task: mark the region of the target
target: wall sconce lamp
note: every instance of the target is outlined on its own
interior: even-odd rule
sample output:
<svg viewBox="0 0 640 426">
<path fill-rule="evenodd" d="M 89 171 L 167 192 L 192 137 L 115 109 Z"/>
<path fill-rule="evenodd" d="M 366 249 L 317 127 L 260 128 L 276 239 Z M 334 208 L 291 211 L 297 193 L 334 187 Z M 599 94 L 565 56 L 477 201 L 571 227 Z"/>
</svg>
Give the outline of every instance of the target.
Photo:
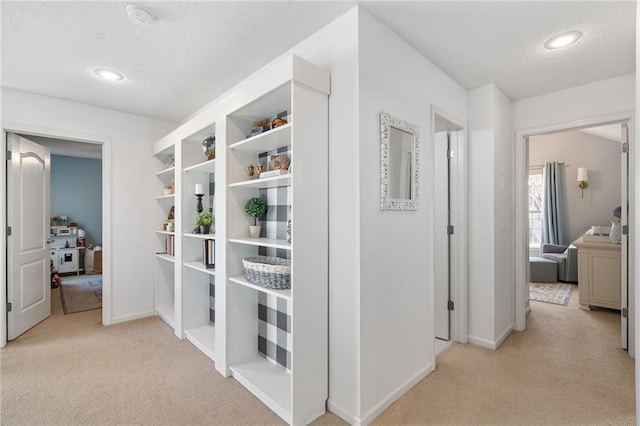
<svg viewBox="0 0 640 426">
<path fill-rule="evenodd" d="M 578 185 L 582 192 L 581 198 L 583 198 L 584 194 L 584 189 L 588 187 L 588 171 L 586 167 L 579 167 L 577 171 L 577 177 Z"/>
</svg>

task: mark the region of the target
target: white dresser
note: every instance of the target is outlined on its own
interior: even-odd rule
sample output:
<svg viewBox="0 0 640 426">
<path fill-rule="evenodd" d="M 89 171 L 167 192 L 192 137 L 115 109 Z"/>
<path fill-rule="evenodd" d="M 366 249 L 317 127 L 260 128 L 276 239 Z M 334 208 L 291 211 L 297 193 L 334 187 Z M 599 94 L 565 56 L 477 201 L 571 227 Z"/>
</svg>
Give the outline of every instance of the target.
<svg viewBox="0 0 640 426">
<path fill-rule="evenodd" d="M 584 236 L 573 242 L 578 249 L 579 304 L 581 309 L 589 310 L 591 306 L 602 307 L 621 310 L 621 245 L 609 243 L 605 238 L 601 241 L 584 241 Z"/>
</svg>

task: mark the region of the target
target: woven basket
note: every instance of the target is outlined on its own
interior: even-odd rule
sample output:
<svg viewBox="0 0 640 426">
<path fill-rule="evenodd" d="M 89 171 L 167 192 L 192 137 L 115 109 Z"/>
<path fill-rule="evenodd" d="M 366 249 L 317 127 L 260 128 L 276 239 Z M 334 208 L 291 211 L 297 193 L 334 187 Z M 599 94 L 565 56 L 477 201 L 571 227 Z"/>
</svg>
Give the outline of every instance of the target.
<svg viewBox="0 0 640 426">
<path fill-rule="evenodd" d="M 291 288 L 290 276 L 291 272 L 291 264 L 290 260 L 277 257 L 258 256 L 243 258 L 244 273 L 246 280 L 257 285 L 271 289 L 282 290 Z"/>
</svg>

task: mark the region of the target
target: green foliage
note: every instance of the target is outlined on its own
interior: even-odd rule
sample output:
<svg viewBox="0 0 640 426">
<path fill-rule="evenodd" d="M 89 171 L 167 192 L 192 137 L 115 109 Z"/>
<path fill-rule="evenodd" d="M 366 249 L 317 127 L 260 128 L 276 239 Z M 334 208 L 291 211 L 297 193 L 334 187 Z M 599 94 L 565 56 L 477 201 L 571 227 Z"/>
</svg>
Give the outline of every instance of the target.
<svg viewBox="0 0 640 426">
<path fill-rule="evenodd" d="M 258 224 L 257 223 L 257 218 L 265 215 L 267 211 L 267 205 L 265 201 L 259 198 L 250 198 L 245 205 L 245 211 L 249 216 L 254 218 L 254 225 Z"/>
<path fill-rule="evenodd" d="M 201 212 L 196 218 L 196 224 L 200 226 L 210 226 L 214 224 L 215 222 L 215 218 L 213 214 L 209 212 Z"/>
</svg>

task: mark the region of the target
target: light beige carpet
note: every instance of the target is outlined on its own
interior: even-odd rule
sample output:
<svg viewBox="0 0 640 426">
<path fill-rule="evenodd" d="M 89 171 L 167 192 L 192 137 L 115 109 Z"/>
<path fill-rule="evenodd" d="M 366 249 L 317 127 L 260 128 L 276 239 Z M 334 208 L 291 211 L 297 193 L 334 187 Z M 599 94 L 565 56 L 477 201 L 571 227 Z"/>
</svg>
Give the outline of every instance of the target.
<svg viewBox="0 0 640 426">
<path fill-rule="evenodd" d="M 57 291 L 53 289 L 54 315 L 12 342 L 0 352 L 0 425 L 264 425 L 284 423 L 232 378 L 224 378 L 214 370 L 213 363 L 186 340 L 179 340 L 160 319 L 150 318 L 107 327 L 101 326 L 101 309 L 63 316 Z M 499 424 L 634 424 L 634 362 L 618 346 L 618 316 L 612 311 L 584 311 L 577 309 L 577 291 L 567 307 L 533 302 L 526 332 L 513 334 L 499 350 L 493 351 L 470 345 L 453 344 L 439 356 L 437 370 L 417 385 L 376 419 L 375 424 L 411 425 L 434 424 L 488 425 Z M 318 425 L 345 424 L 333 414 L 327 413 L 317 421 Z"/>
</svg>

